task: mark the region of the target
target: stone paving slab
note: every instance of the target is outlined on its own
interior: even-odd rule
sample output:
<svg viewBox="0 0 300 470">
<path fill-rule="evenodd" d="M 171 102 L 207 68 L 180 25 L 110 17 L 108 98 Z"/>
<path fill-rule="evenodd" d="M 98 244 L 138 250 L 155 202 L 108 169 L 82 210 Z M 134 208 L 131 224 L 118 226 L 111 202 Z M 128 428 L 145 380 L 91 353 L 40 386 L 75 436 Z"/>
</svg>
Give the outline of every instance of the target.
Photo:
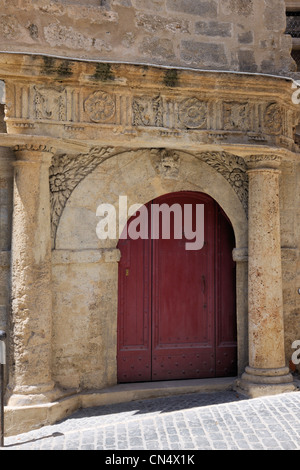
<svg viewBox="0 0 300 470">
<path fill-rule="evenodd" d="M 216 393 L 191 394 L 111 405 L 79 410 L 66 419 L 56 424 L 15 436 L 5 438 L 5 447 L 1 450 L 95 450 L 118 451 L 136 451 L 147 450 L 156 451 L 239 450 L 300 450 L 300 391 L 279 395 L 252 399 L 248 399 L 232 391 L 225 391 Z M 119 454 L 111 454 L 115 457 Z"/>
</svg>

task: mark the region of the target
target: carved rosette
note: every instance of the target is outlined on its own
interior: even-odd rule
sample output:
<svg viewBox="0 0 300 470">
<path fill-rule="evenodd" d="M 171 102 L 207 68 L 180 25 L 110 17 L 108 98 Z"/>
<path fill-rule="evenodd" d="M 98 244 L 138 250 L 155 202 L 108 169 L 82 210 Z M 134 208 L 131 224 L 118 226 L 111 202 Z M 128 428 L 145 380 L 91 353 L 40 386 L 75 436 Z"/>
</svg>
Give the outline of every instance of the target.
<svg viewBox="0 0 300 470">
<path fill-rule="evenodd" d="M 197 97 L 192 97 L 184 100 L 179 104 L 179 119 L 182 124 L 187 128 L 196 129 L 205 127 L 207 116 L 207 104 L 201 101 Z"/>
<path fill-rule="evenodd" d="M 115 114 L 116 110 L 115 97 L 108 93 L 101 91 L 96 91 L 87 98 L 84 103 L 84 108 L 87 114 L 91 121 L 98 123 L 99 122 L 105 122 L 113 118 Z"/>
<path fill-rule="evenodd" d="M 73 191 L 80 182 L 103 161 L 110 157 L 114 150 L 115 149 L 109 147 L 105 148 L 94 147 L 88 154 L 80 154 L 75 157 L 71 157 L 67 155 L 55 155 L 52 160 L 52 164 L 49 171 L 50 194 L 51 200 L 51 227 L 52 243 L 54 248 L 57 229 L 61 215 L 68 199 Z"/>
</svg>

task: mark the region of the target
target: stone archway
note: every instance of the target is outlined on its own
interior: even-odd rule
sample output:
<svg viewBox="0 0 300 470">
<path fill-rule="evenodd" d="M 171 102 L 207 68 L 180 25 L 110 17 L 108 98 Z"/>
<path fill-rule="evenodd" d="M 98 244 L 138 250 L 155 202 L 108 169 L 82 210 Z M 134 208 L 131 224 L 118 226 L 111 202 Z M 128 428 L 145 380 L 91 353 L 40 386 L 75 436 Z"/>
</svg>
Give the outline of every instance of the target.
<svg viewBox="0 0 300 470">
<path fill-rule="evenodd" d="M 245 209 L 239 196 L 234 187 L 226 176 L 230 174 L 227 167 L 218 162 L 218 168 L 228 171 L 225 176 L 215 169 L 217 154 L 209 164 L 201 158 L 179 151 L 167 155 L 159 151 L 140 150 L 122 153 L 104 161 L 85 177 L 75 188 L 66 203 L 57 229 L 56 248 L 53 252 L 53 267 L 54 293 L 53 311 L 54 325 L 54 379 L 64 387 L 78 387 L 82 383 L 86 383 L 88 387 L 98 388 L 116 383 L 117 284 L 119 255 L 116 249 L 117 240 L 98 240 L 96 233 L 97 218 L 95 209 L 103 202 L 111 204 L 118 208 L 120 192 L 128 197 L 128 206 L 137 203 L 143 203 L 167 193 L 179 191 L 202 191 L 214 198 L 227 214 L 232 223 L 236 239 L 236 249 L 240 254 L 247 246 L 247 219 Z M 238 353 L 238 372 L 242 372 L 247 362 L 247 311 L 244 296 L 247 285 L 246 267 L 245 258 L 239 257 L 237 261 L 237 307 Z M 62 334 L 62 328 L 69 324 L 70 337 L 67 343 Z M 72 356 L 75 342 L 76 354 L 87 357 L 85 361 L 81 360 L 73 361 Z M 84 328 L 83 324 L 88 324 L 89 328 Z"/>
</svg>

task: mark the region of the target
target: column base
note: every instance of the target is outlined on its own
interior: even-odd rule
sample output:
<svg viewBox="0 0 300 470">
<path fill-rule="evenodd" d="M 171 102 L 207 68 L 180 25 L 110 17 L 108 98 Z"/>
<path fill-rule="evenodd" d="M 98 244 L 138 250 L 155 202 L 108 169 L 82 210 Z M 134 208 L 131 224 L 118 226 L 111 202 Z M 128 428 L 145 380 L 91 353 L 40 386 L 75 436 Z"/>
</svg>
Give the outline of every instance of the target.
<svg viewBox="0 0 300 470">
<path fill-rule="evenodd" d="M 236 383 L 235 390 L 251 398 L 253 398 L 270 395 L 274 395 L 289 392 L 293 392 L 297 390 L 296 386 L 293 382 L 293 377 L 290 373 L 288 368 L 286 367 L 274 369 L 258 369 L 250 367 L 246 367 L 245 372 Z"/>
<path fill-rule="evenodd" d="M 55 385 L 51 383 L 52 384 L 43 384 L 35 386 L 19 386 L 14 388 L 12 393 L 7 402 L 7 406 L 22 406 L 39 405 L 47 403 L 51 403 L 58 399 L 61 395 L 61 391 Z"/>
</svg>

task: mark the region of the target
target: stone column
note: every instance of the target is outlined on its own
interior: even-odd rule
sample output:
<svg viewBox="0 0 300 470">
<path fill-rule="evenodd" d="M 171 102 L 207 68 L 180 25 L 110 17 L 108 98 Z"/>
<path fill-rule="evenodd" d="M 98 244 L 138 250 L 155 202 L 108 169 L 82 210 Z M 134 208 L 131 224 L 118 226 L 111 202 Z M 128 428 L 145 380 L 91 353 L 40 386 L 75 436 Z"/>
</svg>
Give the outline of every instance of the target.
<svg viewBox="0 0 300 470">
<path fill-rule="evenodd" d="M 249 226 L 248 267 L 248 289 L 249 365 L 242 376 L 240 387 L 253 397 L 262 395 L 280 393 L 294 390 L 293 379 L 285 362 L 283 310 L 281 260 L 280 221 L 279 194 L 280 158 L 276 156 L 252 156 L 247 159 L 249 182 Z"/>
<path fill-rule="evenodd" d="M 12 163 L 14 160 L 13 152 L 9 149 L 0 146 L 0 329 L 7 331 L 9 314 L 10 294 L 9 286 L 10 282 L 9 278 L 10 276 L 11 223 L 12 205 L 12 194 L 13 170 Z"/>
<path fill-rule="evenodd" d="M 49 169 L 52 155 L 51 150 L 43 146 L 26 145 L 15 148 L 16 160 L 14 164 L 14 197 L 12 239 L 12 343 L 14 359 L 14 368 L 10 381 L 12 392 L 7 405 L 16 406 L 49 402 L 55 397 L 54 386 L 51 377 L 51 360 L 52 310 L 51 273 L 50 199 L 49 188 Z"/>
</svg>

